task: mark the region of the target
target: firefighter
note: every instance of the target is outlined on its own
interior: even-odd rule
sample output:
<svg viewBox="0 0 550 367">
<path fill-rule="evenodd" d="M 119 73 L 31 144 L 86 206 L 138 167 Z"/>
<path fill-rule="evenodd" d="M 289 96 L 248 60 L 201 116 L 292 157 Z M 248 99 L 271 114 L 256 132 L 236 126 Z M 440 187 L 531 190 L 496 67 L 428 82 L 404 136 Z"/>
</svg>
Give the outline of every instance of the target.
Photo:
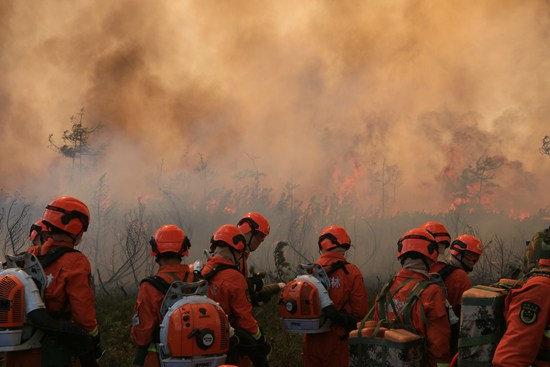
<svg viewBox="0 0 550 367">
<path fill-rule="evenodd" d="M 267 357 L 271 350 L 271 346 L 267 342 L 253 314 L 253 310 L 249 295 L 247 282 L 239 268 L 245 251 L 246 239 L 237 226 L 227 224 L 218 228 L 212 236 L 210 250 L 212 254 L 202 270 L 202 275 L 208 282 L 208 291 L 209 297 L 218 302 L 228 316 L 231 325 L 235 330 L 236 336 L 231 344 L 226 362 L 242 366 L 249 362 L 243 356 L 248 357 L 256 367 L 268 367 Z"/>
<path fill-rule="evenodd" d="M 550 243 L 545 245 L 539 261 L 539 269 L 532 270 L 526 283 L 520 288 L 510 290 L 506 298 L 505 307 L 506 332 L 497 346 L 493 359 L 493 367 L 522 367 L 526 366 L 545 367 L 550 367 Z"/>
<path fill-rule="evenodd" d="M 160 367 L 158 354 L 159 346 L 159 327 L 162 321 L 160 310 L 168 285 L 175 281 L 192 282 L 197 280 L 187 264 L 182 263 L 183 257 L 187 256 L 191 244 L 186 234 L 178 226 L 169 224 L 161 226 L 150 239 L 150 255 L 154 257 L 159 267 L 156 276 L 142 280 L 134 307 L 134 313 L 131 330 L 131 337 L 137 348 L 133 366 Z"/>
<path fill-rule="evenodd" d="M 477 238 L 468 234 L 464 234 L 458 237 L 450 244 L 450 235 L 445 236 L 444 227 L 439 227 L 433 224 L 438 222 L 428 222 L 432 224 L 424 227 L 433 236 L 438 244 L 438 261 L 434 263 L 430 269 L 431 273 L 437 273 L 443 282 L 445 287 L 447 300 L 450 306 L 449 312 L 450 314 L 449 318 L 451 326 L 451 355 L 455 355 L 458 351 L 459 330 L 460 326 L 459 318 L 461 313 L 462 299 L 462 294 L 473 286 L 467 274 L 473 270 L 473 268 L 483 251 L 481 241 Z M 441 262 L 442 255 L 447 247 L 451 248 L 447 262 Z"/>
<path fill-rule="evenodd" d="M 398 242 L 398 252 L 397 257 L 403 267 L 393 278 L 386 294 L 378 294 L 376 299 L 377 305 L 375 309 L 375 320 L 385 319 L 397 322 L 404 327 L 412 327 L 419 334 L 425 337 L 427 342 L 427 365 L 431 367 L 448 366 L 450 361 L 450 326 L 446 307 L 444 290 L 439 283 L 430 281 L 429 274 L 430 267 L 438 258 L 437 243 L 432 235 L 424 229 L 418 228 L 407 231 Z M 424 287 L 412 307 L 410 315 L 404 315 L 403 311 L 407 308 L 407 300 L 417 285 Z M 412 325 L 406 325 L 406 320 L 410 318 Z"/>
<path fill-rule="evenodd" d="M 424 229 L 431 234 L 434 238 L 438 245 L 438 257 L 436 262 L 432 266 L 432 268 L 440 267 L 441 268 L 447 263 L 445 257 L 445 253 L 446 249 L 450 247 L 451 241 L 451 237 L 448 231 L 445 226 L 441 223 L 436 221 L 429 221 L 418 227 Z M 436 271 L 440 269 L 434 270 Z"/>
<path fill-rule="evenodd" d="M 82 364 L 95 364 L 95 359 L 100 357 L 102 353 L 98 323 L 95 316 L 94 297 L 91 279 L 91 266 L 86 256 L 74 248 L 82 241 L 83 234 L 88 228 L 90 216 L 88 207 L 81 201 L 73 197 L 63 196 L 55 199 L 46 207 L 42 220 L 49 234 L 45 242 L 41 245 L 32 247 L 28 250 L 40 259 L 56 254 L 56 259 L 44 268 L 47 281 L 44 298 L 47 311 L 54 319 L 70 321 L 84 329 L 93 339 L 93 345 L 90 354 L 84 356 L 80 356 Z M 63 336 L 46 333 L 42 341 L 42 349 L 7 353 L 6 366 L 67 366 L 78 365 L 74 349 L 71 345 L 70 336 Z"/>
<path fill-rule="evenodd" d="M 46 226 L 41 219 L 31 225 L 29 233 L 29 239 L 32 243 L 31 247 L 26 251 L 30 253 L 34 253 L 39 246 L 45 243 L 48 238 L 49 238 L 49 234 Z"/>
<path fill-rule="evenodd" d="M 475 266 L 483 252 L 483 246 L 481 241 L 474 236 L 467 234 L 462 234 L 452 241 L 450 248 L 450 254 L 447 261 L 450 272 L 445 278 L 444 281 L 447 288 L 447 298 L 451 304 L 454 311 L 457 315 L 460 315 L 461 310 L 462 294 L 473 286 L 467 274 L 472 272 Z M 433 268 L 432 271 L 437 271 L 437 268 Z"/>
<path fill-rule="evenodd" d="M 270 233 L 270 225 L 266 218 L 257 212 L 249 212 L 240 219 L 237 226 L 244 236 L 245 238 L 245 250 L 243 254 L 240 266 L 241 271 L 245 277 L 248 277 L 249 271 L 247 261 L 250 253 L 255 251 Z"/>
<path fill-rule="evenodd" d="M 253 306 L 260 306 L 268 302 L 271 298 L 272 294 L 267 292 L 259 292 L 263 289 L 265 273 L 259 273 L 255 272 L 250 275 L 247 261 L 251 253 L 255 251 L 270 233 L 270 225 L 266 218 L 257 212 L 249 212 L 240 219 L 237 226 L 245 238 L 245 249 L 239 265 L 240 270 L 245 277 L 247 281 L 249 292 Z"/>
<path fill-rule="evenodd" d="M 32 224 L 31 226 L 29 234 L 29 239 L 34 246 L 38 246 L 43 244 L 48 239 L 49 235 L 47 228 L 42 219 L 41 219 Z"/>
<path fill-rule="evenodd" d="M 351 247 L 351 240 L 345 229 L 340 226 L 333 225 L 326 228 L 320 234 L 318 245 L 321 255 L 316 263 L 321 265 L 328 275 L 330 280 L 329 296 L 335 306 L 326 314 L 332 321 L 331 330 L 323 333 L 313 334 L 305 334 L 304 338 L 302 355 L 305 367 L 331 367 L 348 366 L 349 355 L 348 336 L 350 331 L 356 328 L 357 321 L 361 320 L 366 314 L 368 310 L 368 298 L 362 275 L 357 266 L 348 262 L 345 257 L 345 252 Z"/>
</svg>

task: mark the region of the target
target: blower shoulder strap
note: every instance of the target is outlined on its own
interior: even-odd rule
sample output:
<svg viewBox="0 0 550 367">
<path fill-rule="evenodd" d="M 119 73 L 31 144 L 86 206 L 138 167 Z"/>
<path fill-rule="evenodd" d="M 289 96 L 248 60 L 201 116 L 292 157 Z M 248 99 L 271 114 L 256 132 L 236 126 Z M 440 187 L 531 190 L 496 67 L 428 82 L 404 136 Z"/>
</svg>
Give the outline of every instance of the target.
<svg viewBox="0 0 550 367">
<path fill-rule="evenodd" d="M 413 323 L 412 316 L 412 311 L 415 304 L 420 298 L 421 293 L 429 286 L 433 284 L 440 286 L 439 281 L 429 280 L 425 280 L 427 281 L 422 281 L 415 285 L 408 297 L 403 308 L 402 313 L 403 320 L 406 327 L 410 329 L 410 331 L 418 332 L 415 328 Z M 419 303 L 419 307 L 421 318 L 427 329 L 429 325 L 425 311 L 422 303 Z"/>
<path fill-rule="evenodd" d="M 154 287 L 161 293 L 165 295 L 168 291 L 172 283 L 170 283 L 163 278 L 157 275 L 153 275 L 155 276 L 150 276 L 144 279 L 140 283 L 140 285 L 144 283 L 149 283 Z M 185 283 L 189 282 L 189 275 L 193 276 L 191 282 L 195 282 L 199 280 L 199 278 L 196 274 L 191 272 L 187 272 L 182 280 Z M 177 275 L 173 273 L 167 273 L 176 281 L 180 281 Z"/>
<path fill-rule="evenodd" d="M 63 247 L 59 247 L 55 248 L 44 255 L 38 256 L 37 257 L 42 267 L 45 268 L 53 263 L 63 255 L 66 253 L 71 252 L 81 252 L 71 247 L 61 246 Z"/>
<path fill-rule="evenodd" d="M 444 280 L 453 272 L 459 268 L 450 264 L 446 264 L 444 267 L 437 272 L 440 276 L 442 280 Z"/>
<path fill-rule="evenodd" d="M 336 271 L 340 269 L 344 269 L 343 270 L 346 274 L 350 274 L 349 273 L 345 267 L 345 266 L 350 263 L 348 262 L 340 260 L 330 265 L 325 271 L 328 274 L 326 275 L 330 275 Z"/>
<path fill-rule="evenodd" d="M 140 282 L 140 285 L 144 283 L 148 283 L 150 284 L 157 289 L 160 293 L 165 294 L 166 294 L 170 286 L 170 283 L 169 283 L 165 280 L 159 276 L 155 275 L 154 276 L 150 276 L 144 279 Z"/>
<path fill-rule="evenodd" d="M 208 281 L 209 280 L 215 276 L 218 272 L 229 269 L 232 269 L 239 272 L 240 273 L 239 269 L 236 266 L 227 264 L 219 264 L 219 265 L 215 267 L 208 273 L 204 275 L 204 279 Z"/>
</svg>

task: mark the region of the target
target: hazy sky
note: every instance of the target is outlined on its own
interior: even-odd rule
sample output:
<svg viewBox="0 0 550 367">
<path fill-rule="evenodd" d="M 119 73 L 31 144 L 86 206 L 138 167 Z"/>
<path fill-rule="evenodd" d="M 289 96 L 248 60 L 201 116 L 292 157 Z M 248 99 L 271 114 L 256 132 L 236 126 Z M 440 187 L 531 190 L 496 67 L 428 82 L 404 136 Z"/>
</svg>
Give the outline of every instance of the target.
<svg viewBox="0 0 550 367">
<path fill-rule="evenodd" d="M 92 183 L 106 172 L 113 197 L 130 201 L 155 189 L 153 181 L 160 173 L 169 178 L 198 166 L 201 155 L 215 173 L 216 184 L 236 185 L 235 172 L 255 168 L 266 174 L 262 183 L 279 191 L 288 181 L 298 185 L 296 195 L 352 194 L 376 206 L 380 201 L 375 175 L 384 165 L 399 167 L 394 210 L 447 210 L 451 204 L 450 185 L 468 164 L 483 156 L 498 156 L 503 165 L 495 178 L 500 187 L 492 198 L 494 208 L 517 214 L 549 205 L 550 157 L 539 154 L 542 138 L 550 132 L 550 2 L 542 0 L 434 1 L 203 1 L 0 1 L 0 189 L 47 197 L 79 190 L 65 180 L 69 161 L 48 147 L 48 135 L 52 133 L 59 144 L 62 132 L 70 127 L 70 116 L 84 107 L 86 124 L 102 123 L 104 128 L 93 144 L 105 144 L 106 150 L 88 176 Z"/>
</svg>

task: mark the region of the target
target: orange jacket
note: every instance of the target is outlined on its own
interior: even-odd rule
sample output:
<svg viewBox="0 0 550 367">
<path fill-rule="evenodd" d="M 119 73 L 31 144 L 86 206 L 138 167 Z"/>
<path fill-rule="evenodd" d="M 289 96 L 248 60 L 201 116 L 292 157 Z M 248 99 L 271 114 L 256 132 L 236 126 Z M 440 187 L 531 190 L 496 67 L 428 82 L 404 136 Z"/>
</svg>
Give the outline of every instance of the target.
<svg viewBox="0 0 550 367">
<path fill-rule="evenodd" d="M 329 275 L 331 283 L 329 290 L 329 295 L 337 310 L 342 310 L 359 320 L 363 318 L 368 311 L 368 299 L 366 290 L 361 272 L 356 265 L 349 263 Z M 317 261 L 326 271 L 332 266 L 331 265 L 339 261 L 347 262 L 343 254 L 328 251 L 330 252 L 323 253 Z"/>
<path fill-rule="evenodd" d="M 429 284 L 418 297 L 420 302 L 416 302 L 412 309 L 412 319 L 413 325 L 418 333 L 426 338 L 428 346 L 428 354 L 429 366 L 437 366 L 438 363 L 449 363 L 451 359 L 449 347 L 450 345 L 450 328 L 447 311 L 445 304 L 444 290 L 436 284 Z M 413 279 L 400 289 L 393 295 L 394 303 L 399 313 L 405 304 L 406 300 L 416 284 L 428 279 L 423 274 L 407 269 L 402 269 L 396 275 L 390 289 L 392 295 L 400 285 L 408 279 Z M 388 318 L 393 321 L 396 317 L 389 301 L 386 306 L 387 310 Z M 420 304 L 422 305 L 428 322 L 429 327 L 428 329 L 422 318 L 421 313 Z M 375 313 L 375 319 L 379 321 L 379 310 L 376 306 Z"/>
<path fill-rule="evenodd" d="M 454 312 L 456 316 L 460 317 L 461 308 L 462 302 L 462 296 L 465 291 L 473 287 L 467 273 L 463 269 L 457 268 L 448 275 L 444 281 L 447 295 L 447 299 L 452 306 Z M 437 272 L 441 269 L 448 264 L 441 262 L 435 262 L 429 271 L 433 273 Z"/>
<path fill-rule="evenodd" d="M 550 360 L 544 361 L 537 359 L 537 355 L 544 350 L 550 354 L 550 271 L 548 276 L 534 275 L 521 288 L 511 290 L 505 300 L 505 317 L 507 325 L 506 331 L 497 347 L 493 360 L 493 366 L 500 367 L 515 367 L 532 365 L 539 367 L 550 367 Z"/>
<path fill-rule="evenodd" d="M 221 270 L 210 278 L 208 275 L 215 268 L 221 265 L 228 266 L 234 265 L 231 261 L 213 255 L 207 262 L 202 270 L 202 274 L 208 281 L 208 291 L 209 297 L 218 302 L 227 315 L 232 326 L 241 328 L 253 335 L 257 334 L 259 330 L 258 324 L 253 315 L 253 311 L 248 292 L 248 286 L 245 277 L 237 268 Z"/>
<path fill-rule="evenodd" d="M 154 338 L 158 338 L 157 332 L 162 319 L 160 308 L 165 296 L 151 284 L 147 282 L 142 282 L 138 293 L 136 302 L 134 306 L 134 315 L 131 330 L 131 336 L 134 343 L 139 347 L 147 346 L 153 342 L 159 342 Z M 192 282 L 194 278 L 187 264 L 177 264 L 161 266 L 156 275 L 169 283 L 176 281 Z"/>
<path fill-rule="evenodd" d="M 334 304 L 335 308 L 339 311 L 344 311 L 352 316 L 359 321 L 365 316 L 368 311 L 368 298 L 362 275 L 356 265 L 349 263 L 343 268 L 341 268 L 328 275 L 331 282 L 329 290 L 329 295 Z M 342 326 L 337 326 L 333 325 L 331 331 L 318 334 L 306 334 L 304 338 L 303 351 L 302 355 L 305 367 L 325 366 L 329 367 L 348 366 L 348 343 L 346 339 L 348 334 Z M 347 262 L 343 254 L 329 251 L 322 254 L 317 261 L 326 271 L 332 266 L 331 265 L 339 261 Z"/>
<path fill-rule="evenodd" d="M 91 266 L 86 256 L 79 252 L 69 252 L 64 254 L 51 264 L 44 269 L 46 276 L 45 302 L 46 308 L 50 313 L 63 313 L 70 317 L 70 320 L 79 325 L 85 330 L 92 334 L 96 334 L 98 325 L 95 314 L 94 299 L 94 295 L 91 283 Z M 73 245 L 65 242 L 56 242 L 50 238 L 45 244 L 39 247 L 34 247 L 28 250 L 37 256 L 44 255 L 54 248 L 60 246 L 74 247 Z"/>
</svg>

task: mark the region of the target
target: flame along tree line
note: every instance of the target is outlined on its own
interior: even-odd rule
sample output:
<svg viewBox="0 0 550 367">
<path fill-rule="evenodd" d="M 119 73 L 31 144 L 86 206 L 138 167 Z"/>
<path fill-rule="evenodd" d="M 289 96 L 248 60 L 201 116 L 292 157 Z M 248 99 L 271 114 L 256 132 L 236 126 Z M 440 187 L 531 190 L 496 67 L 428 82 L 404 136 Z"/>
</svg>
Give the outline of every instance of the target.
<svg viewBox="0 0 550 367">
<path fill-rule="evenodd" d="M 126 294 L 128 289 L 137 289 L 141 277 L 152 272 L 154 264 L 148 255 L 147 245 L 151 230 L 168 220 L 184 228 L 193 239 L 193 231 L 198 232 L 200 218 L 208 218 L 210 223 L 228 221 L 232 213 L 227 211 L 227 207 L 233 207 L 233 213 L 255 208 L 271 216 L 285 218 L 275 230 L 279 238 L 284 238 L 287 242 L 279 242 L 272 252 L 274 268 L 270 269 L 273 280 L 287 280 L 293 276 L 292 263 L 316 259 L 315 249 L 307 249 L 302 245 L 313 241 L 309 236 L 326 223 L 321 223 L 319 218 L 336 223 L 350 223 L 349 213 L 358 213 L 353 202 L 344 202 L 334 196 L 321 199 L 312 197 L 310 202 L 305 204 L 294 199 L 293 192 L 296 186 L 289 183 L 277 203 L 271 203 L 269 197 L 272 189 L 262 188 L 261 180 L 265 175 L 256 166 L 254 157 L 249 157 L 252 169 L 241 172 L 236 178 L 250 182 L 237 190 L 222 190 L 204 191 L 202 201 L 193 208 L 188 207 L 190 197 L 168 187 L 160 189 L 161 200 L 153 205 L 138 200 L 137 205 L 122 215 L 115 215 L 115 204 L 111 202 L 105 173 L 98 181 L 90 207 L 94 223 L 94 233 L 88 233 L 81 247 L 90 257 L 99 289 L 105 294 L 120 293 Z M 18 194 L 11 195 L 0 190 L 0 237 L 3 241 L 3 252 L 17 253 L 26 250 L 28 229 L 34 218 L 29 218 L 34 206 Z M 455 191 L 463 204 L 459 208 L 468 211 L 482 211 L 484 195 L 489 195 L 498 185 L 493 181 L 502 162 L 496 157 L 482 157 L 464 169 L 458 181 L 459 186 Z M 72 173 L 81 173 L 84 155 L 96 155 L 100 150 L 91 148 L 91 140 L 100 127 L 89 128 L 84 125 L 84 108 L 71 117 L 72 128 L 64 131 L 62 138 L 65 144 L 59 147 L 54 142 L 52 133 L 49 137 L 51 147 L 72 161 Z M 389 222 L 401 219 L 359 214 L 354 223 L 348 225 L 353 237 L 361 241 L 358 227 L 368 232 L 369 253 L 357 247 L 358 265 L 363 268 L 375 257 L 379 244 L 388 242 L 380 232 L 395 225 Z M 486 266 L 479 266 L 483 277 L 490 277 L 496 273 L 500 275 L 508 271 L 515 259 L 513 254 L 503 250 L 508 246 L 502 238 L 496 237 L 492 240 L 495 250 Z M 216 173 L 211 171 L 205 158 L 200 155 L 200 162 L 195 170 L 204 187 Z M 466 224 L 459 211 L 454 211 L 444 221 L 455 227 L 456 234 L 466 230 L 475 232 L 475 228 L 465 228 Z M 383 188 L 391 183 L 387 177 L 399 178 L 397 172 L 390 172 L 378 180 Z M 543 138 L 543 151 L 550 156 L 550 137 Z M 109 241 L 105 239 L 107 233 L 115 233 Z M 155 211 L 154 205 L 158 205 L 161 210 Z M 113 230 L 115 225 L 123 230 Z"/>
</svg>

